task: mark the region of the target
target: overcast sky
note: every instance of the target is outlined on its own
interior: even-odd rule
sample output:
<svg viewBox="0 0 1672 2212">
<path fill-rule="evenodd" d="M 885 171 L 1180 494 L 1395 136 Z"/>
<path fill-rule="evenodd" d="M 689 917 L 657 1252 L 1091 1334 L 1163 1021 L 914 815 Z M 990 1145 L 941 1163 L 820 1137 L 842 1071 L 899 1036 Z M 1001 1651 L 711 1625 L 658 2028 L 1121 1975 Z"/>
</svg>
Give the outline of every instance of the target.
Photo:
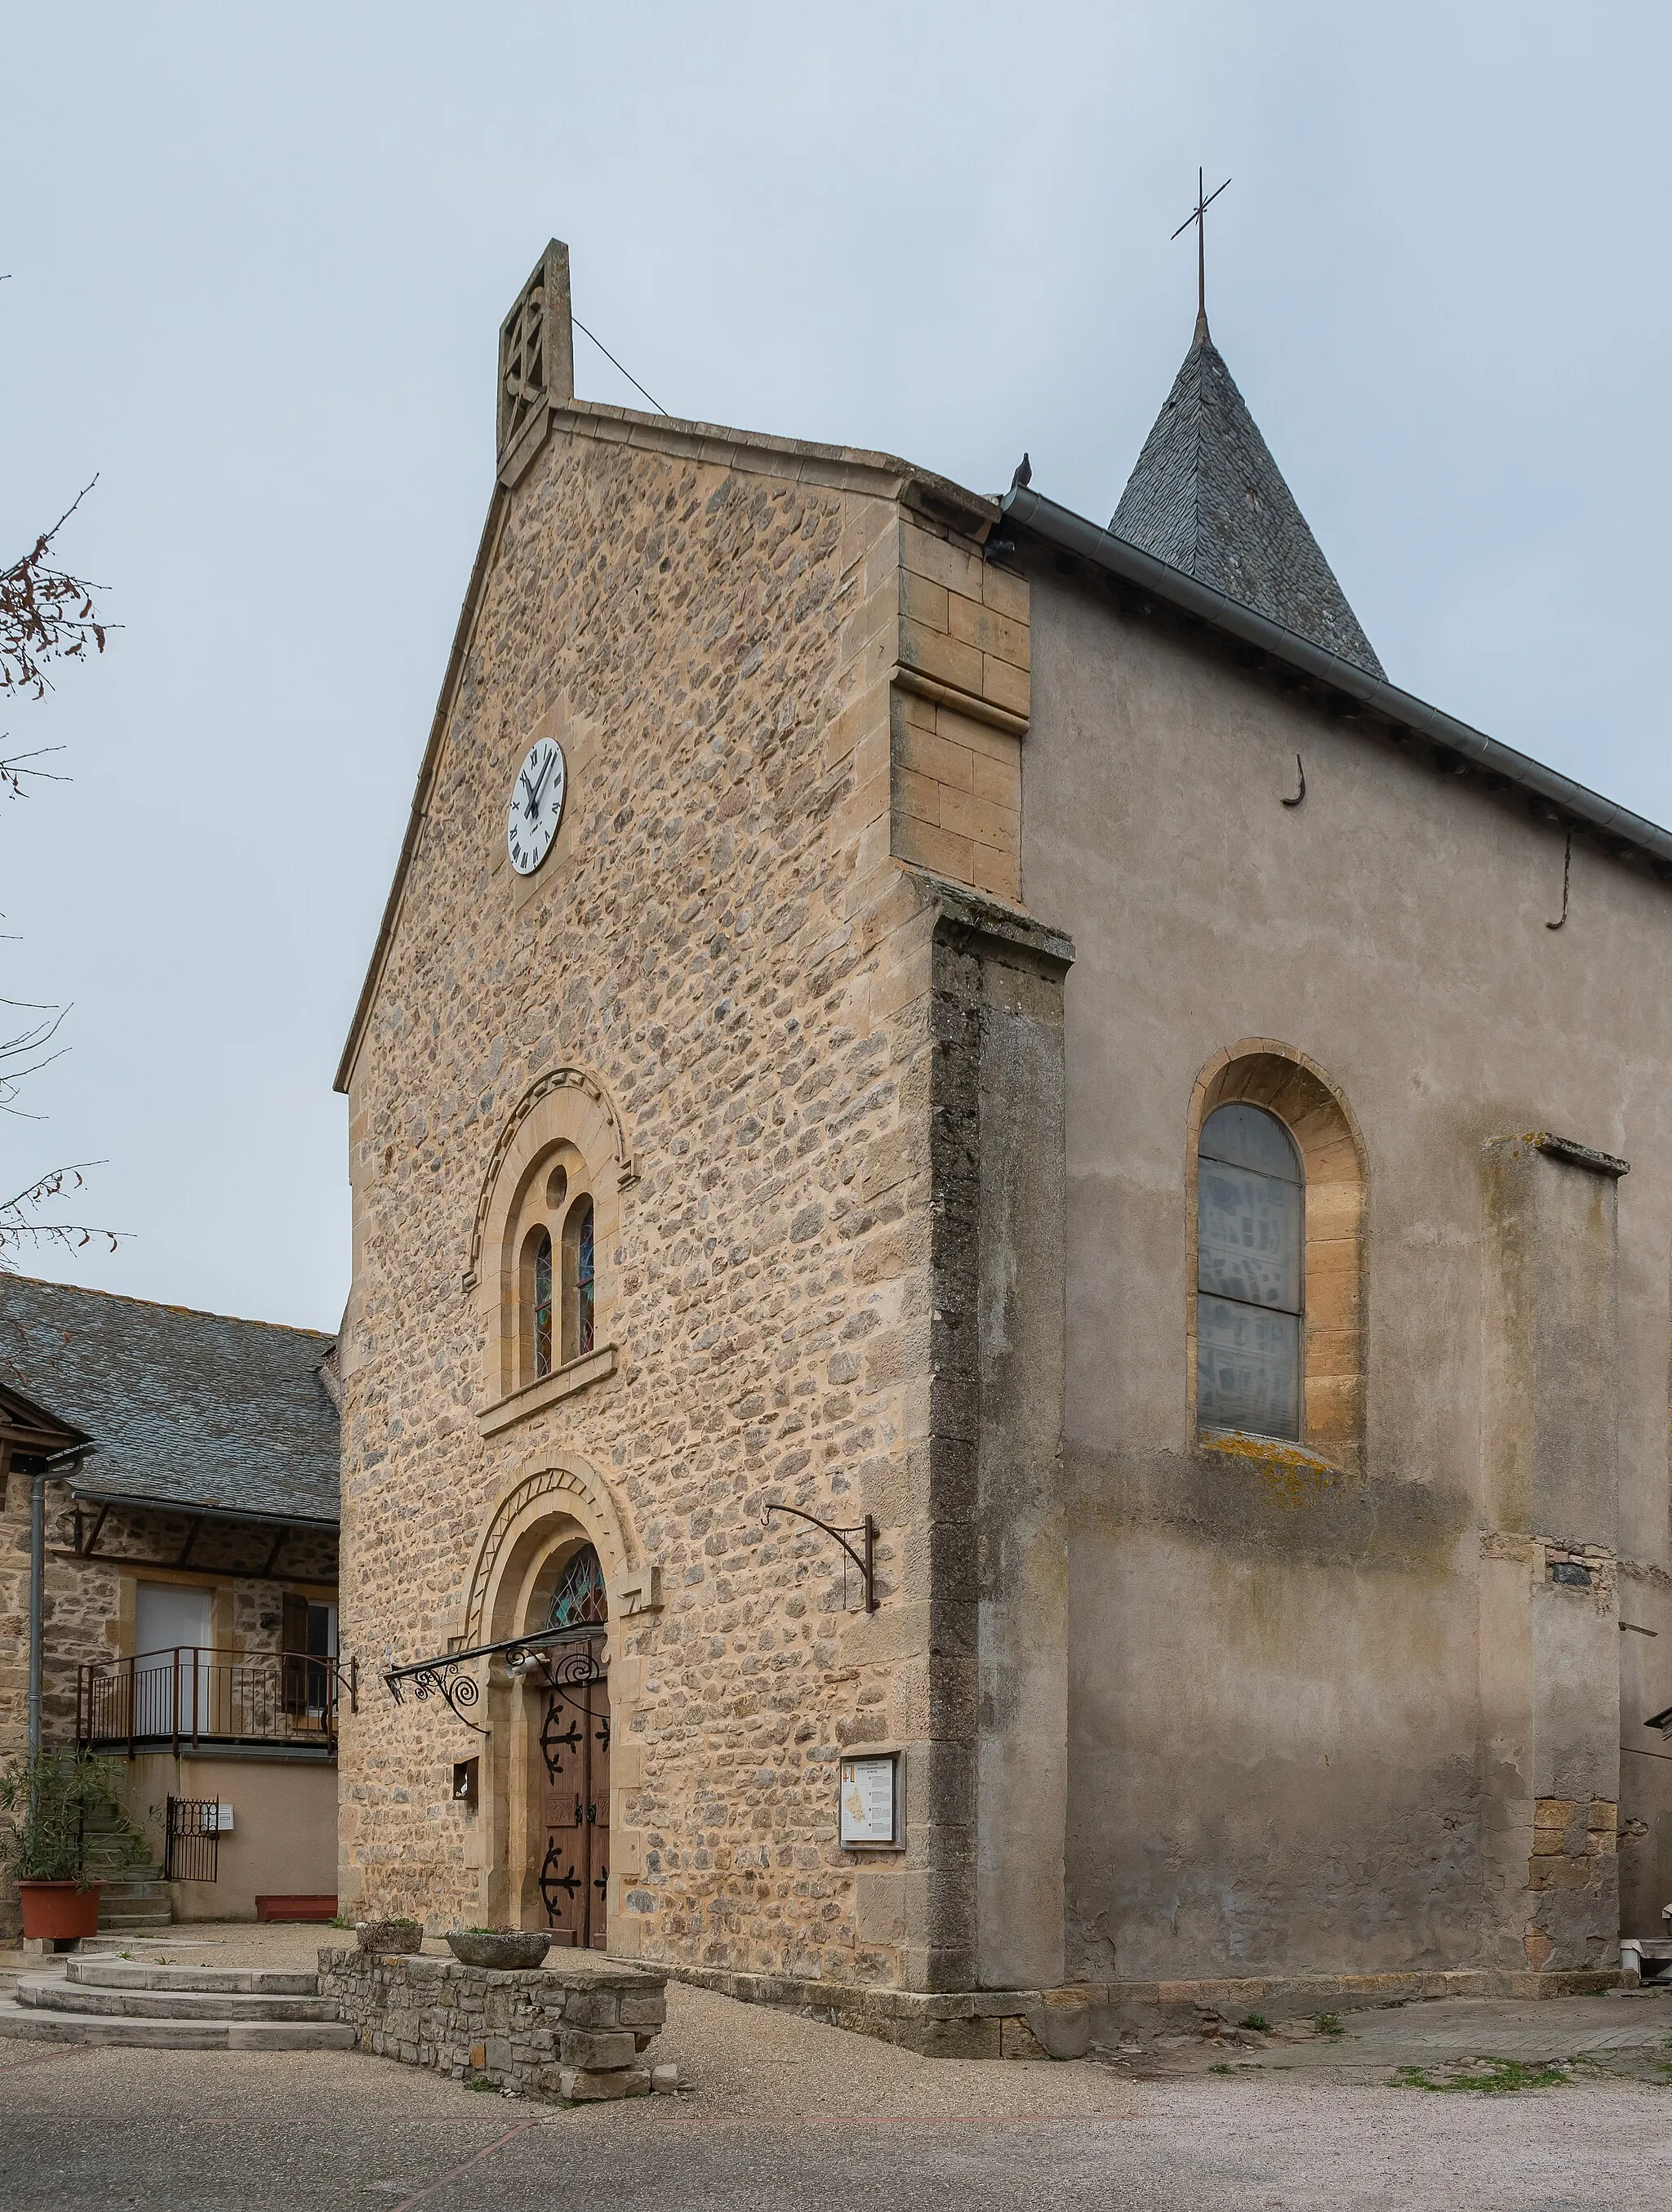
<svg viewBox="0 0 1672 2212">
<path fill-rule="evenodd" d="M 1001 487 L 1027 446 L 1037 489 L 1104 521 L 1189 341 L 1194 253 L 1168 236 L 1191 205 L 1197 162 L 1235 181 L 1210 216 L 1209 308 L 1216 340 L 1393 680 L 1659 821 L 1672 821 L 1662 612 L 1672 441 L 1666 415 L 1664 96 L 1672 17 L 1663 7 L 1110 0 L 1091 6 L 823 6 L 311 5 L 288 6 L 9 10 L 0 171 L 0 548 L 9 559 L 97 473 L 62 549 L 122 625 L 104 659 L 0 720 L 11 749 L 55 744 L 74 780 L 0 809 L 5 994 L 70 1003 L 68 1055 L 31 1089 L 42 1122 L 0 1124 L 7 1191 L 58 1159 L 98 1159 L 84 1213 L 132 1234 L 119 1250 L 26 1263 L 97 1287 L 290 1322 L 334 1326 L 349 1279 L 345 1114 L 330 1084 L 380 916 L 491 480 L 496 325 L 549 234 L 570 243 L 576 312 L 673 414 L 897 452 L 981 489 Z M 581 394 L 639 403 L 577 335 Z"/>
</svg>

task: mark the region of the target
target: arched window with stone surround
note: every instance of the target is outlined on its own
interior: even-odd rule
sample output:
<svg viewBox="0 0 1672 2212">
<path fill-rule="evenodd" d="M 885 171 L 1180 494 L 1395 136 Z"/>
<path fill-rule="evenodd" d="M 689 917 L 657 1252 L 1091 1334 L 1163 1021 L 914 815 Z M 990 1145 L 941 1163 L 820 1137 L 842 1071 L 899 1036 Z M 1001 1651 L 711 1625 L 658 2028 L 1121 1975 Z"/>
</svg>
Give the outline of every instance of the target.
<svg viewBox="0 0 1672 2212">
<path fill-rule="evenodd" d="M 1301 1434 L 1304 1292 L 1304 1176 L 1298 1148 L 1280 1121 L 1262 1107 L 1240 1102 L 1218 1107 L 1203 1122 L 1198 1146 L 1197 1409 L 1201 1425 L 1298 1440 Z"/>
<path fill-rule="evenodd" d="M 564 1221 L 562 1311 L 562 1357 L 565 1362 L 585 1356 L 593 1349 L 595 1339 L 595 1219 L 592 1198 L 585 1194 L 575 1201 Z"/>
<path fill-rule="evenodd" d="M 1203 1068 L 1194 1087 L 1188 1122 L 1188 1376 L 1195 1428 L 1205 1442 L 1234 1431 L 1290 1439 L 1318 1456 L 1355 1472 L 1364 1465 L 1368 1368 L 1368 1197 L 1364 1139 L 1344 1093 L 1321 1066 L 1285 1042 L 1257 1036 L 1225 1048 Z M 1234 1105 L 1246 1112 L 1220 1119 Z"/>
</svg>

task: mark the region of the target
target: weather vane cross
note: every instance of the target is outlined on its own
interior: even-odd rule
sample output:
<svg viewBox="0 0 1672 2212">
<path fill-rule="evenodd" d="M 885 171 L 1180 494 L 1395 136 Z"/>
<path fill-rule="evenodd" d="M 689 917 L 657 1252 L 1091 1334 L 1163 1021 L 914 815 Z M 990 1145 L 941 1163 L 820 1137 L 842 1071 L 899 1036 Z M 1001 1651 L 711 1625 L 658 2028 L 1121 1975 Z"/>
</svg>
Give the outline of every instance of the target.
<svg viewBox="0 0 1672 2212">
<path fill-rule="evenodd" d="M 1206 325 L 1205 292 L 1205 216 L 1207 208 L 1225 190 L 1231 180 L 1229 177 L 1218 187 L 1213 194 L 1204 196 L 1204 172 L 1199 167 L 1197 203 L 1190 216 L 1171 235 L 1175 240 L 1194 224 L 1198 231 L 1198 247 L 1199 325 Z"/>
</svg>

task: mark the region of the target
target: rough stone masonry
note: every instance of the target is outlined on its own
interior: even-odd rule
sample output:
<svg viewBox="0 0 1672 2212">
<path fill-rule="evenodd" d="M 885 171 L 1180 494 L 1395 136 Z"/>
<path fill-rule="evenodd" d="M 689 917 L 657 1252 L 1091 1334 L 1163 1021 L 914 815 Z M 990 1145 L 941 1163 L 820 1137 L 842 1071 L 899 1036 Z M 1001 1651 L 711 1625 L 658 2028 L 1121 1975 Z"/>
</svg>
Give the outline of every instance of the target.
<svg viewBox="0 0 1672 2212">
<path fill-rule="evenodd" d="M 598 1969 L 588 1965 L 519 1971 L 480 1970 L 435 1957 L 368 1954 L 356 1948 L 325 1948 L 319 1953 L 319 1994 L 335 2002 L 340 2019 L 354 2027 L 360 2047 L 372 2053 L 530 2094 L 556 2096 L 573 2102 L 608 2100 L 647 2094 L 652 2087 L 650 2069 L 638 2063 L 666 2021 L 666 1978 L 641 1968 Z"/>
<path fill-rule="evenodd" d="M 1005 1986 L 1060 1981 L 1064 1734 L 1061 1528 L 1049 1495 L 1061 1415 L 1061 1300 L 1012 1314 L 1017 1237 L 1061 1241 L 1061 1018 L 1067 943 L 980 887 L 1015 894 L 1019 737 L 1027 701 L 1026 592 L 980 557 L 993 509 L 885 458 L 764 440 L 745 447 L 586 406 L 562 392 L 506 456 L 385 936 L 349 1056 L 356 1275 L 344 1339 L 344 1649 L 410 1659 L 539 1627 L 545 1559 L 579 1534 L 598 1547 L 611 1591 L 609 1948 L 627 1955 L 903 1986 L 971 1986 L 984 1944 Z M 441 1704 L 367 1698 L 344 1725 L 340 1895 L 345 1910 L 544 1924 L 533 1880 L 536 1699 L 479 1662 L 489 1738 L 471 1737 Z M 531 1387 L 507 1375 L 520 1192 L 555 1159 L 596 1199 L 599 1244 L 594 1351 Z M 903 1849 L 865 1856 L 836 1844 L 836 1762 L 855 1745 L 905 1754 Z M 562 830 L 539 874 L 519 878 L 505 859 L 505 801 L 535 731 L 560 735 L 569 786 Z M 881 1607 L 867 1615 L 836 1547 L 797 1521 L 761 1525 L 772 1499 L 848 1524 L 875 1516 Z M 975 1875 L 981 1794 L 1011 1808 L 983 1863 L 1006 1901 L 979 1923 Z M 982 1333 L 1037 1352 L 980 1405 Z M 985 1298 L 938 1189 L 988 1238 Z M 450 1802 L 453 1764 L 482 1755 L 479 1808 Z M 1033 1588 L 1055 1629 L 1019 1626 Z"/>
</svg>

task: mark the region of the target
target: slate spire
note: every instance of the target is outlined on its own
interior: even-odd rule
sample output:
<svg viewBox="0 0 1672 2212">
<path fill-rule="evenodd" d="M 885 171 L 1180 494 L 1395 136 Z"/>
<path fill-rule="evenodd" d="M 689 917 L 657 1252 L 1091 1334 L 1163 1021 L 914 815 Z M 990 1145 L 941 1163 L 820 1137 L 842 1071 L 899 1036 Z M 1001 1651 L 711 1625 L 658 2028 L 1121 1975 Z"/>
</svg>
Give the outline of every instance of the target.
<svg viewBox="0 0 1672 2212">
<path fill-rule="evenodd" d="M 1380 679 L 1385 673 L 1280 471 L 1209 332 L 1205 313 L 1199 313 L 1190 348 L 1138 459 L 1110 526 L 1116 535 Z"/>
</svg>

